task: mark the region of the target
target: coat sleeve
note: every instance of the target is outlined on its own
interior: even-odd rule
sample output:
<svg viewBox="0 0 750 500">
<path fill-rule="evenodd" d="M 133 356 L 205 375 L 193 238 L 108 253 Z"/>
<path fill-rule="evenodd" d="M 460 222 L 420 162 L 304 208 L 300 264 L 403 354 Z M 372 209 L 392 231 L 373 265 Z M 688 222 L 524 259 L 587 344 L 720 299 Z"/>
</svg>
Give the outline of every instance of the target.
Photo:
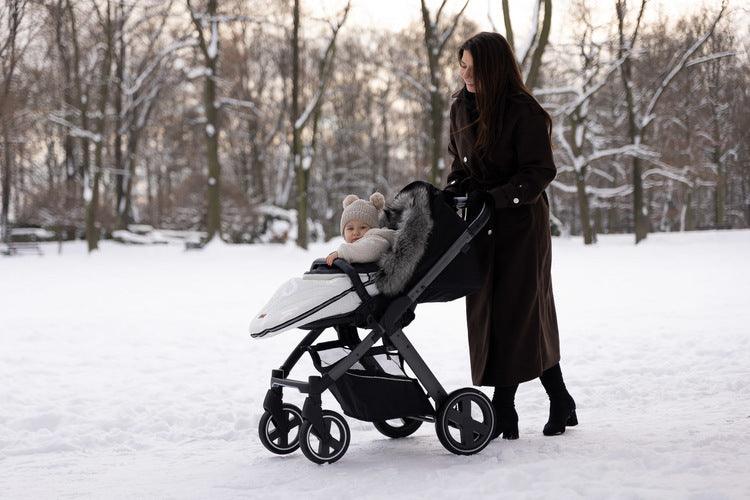
<svg viewBox="0 0 750 500">
<path fill-rule="evenodd" d="M 522 109 L 515 127 L 513 139 L 518 170 L 506 183 L 489 190 L 497 208 L 510 207 L 534 203 L 556 175 L 556 167 L 554 163 L 545 114 L 540 111 L 527 106 Z"/>
<path fill-rule="evenodd" d="M 461 194 L 461 184 L 469 175 L 459 156 L 455 138 L 455 132 L 456 128 L 455 121 L 455 102 L 450 111 L 450 125 L 448 150 L 451 161 L 451 168 L 448 177 L 446 190 Z"/>
<path fill-rule="evenodd" d="M 376 262 L 385 251 L 389 248 L 390 244 L 385 238 L 379 235 L 374 235 L 370 236 L 366 236 L 353 243 L 342 243 L 337 250 L 339 257 L 351 263 L 361 263 Z"/>
</svg>

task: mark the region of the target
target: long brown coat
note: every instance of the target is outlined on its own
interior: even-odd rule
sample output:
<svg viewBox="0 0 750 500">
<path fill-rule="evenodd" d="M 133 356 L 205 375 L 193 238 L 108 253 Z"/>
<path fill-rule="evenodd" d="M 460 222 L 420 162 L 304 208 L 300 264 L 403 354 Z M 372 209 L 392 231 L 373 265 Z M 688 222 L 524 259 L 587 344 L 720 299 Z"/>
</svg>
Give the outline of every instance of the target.
<svg viewBox="0 0 750 500">
<path fill-rule="evenodd" d="M 551 240 L 548 201 L 544 190 L 556 175 L 546 119 L 539 105 L 527 95 L 509 96 L 505 101 L 501 132 L 491 142 L 484 155 L 472 152 L 477 127 L 469 127 L 475 114 L 472 96 L 464 88 L 452 104 L 450 115 L 450 152 L 453 158 L 448 188 L 464 192 L 478 189 L 487 191 L 494 202 L 494 220 L 475 242 L 479 249 L 483 266 L 487 272 L 482 290 L 467 297 L 466 304 L 472 378 L 475 385 L 512 385 L 535 378 L 560 361 L 558 329 L 551 280 Z"/>
</svg>

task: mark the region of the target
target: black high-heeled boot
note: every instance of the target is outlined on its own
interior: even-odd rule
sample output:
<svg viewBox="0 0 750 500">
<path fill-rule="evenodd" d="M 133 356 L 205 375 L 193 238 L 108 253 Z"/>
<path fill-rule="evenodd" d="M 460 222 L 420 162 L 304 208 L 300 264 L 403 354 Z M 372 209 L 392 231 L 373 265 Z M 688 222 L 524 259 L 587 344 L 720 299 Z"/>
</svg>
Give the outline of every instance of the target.
<svg viewBox="0 0 750 500">
<path fill-rule="evenodd" d="M 575 402 L 566 389 L 559 364 L 558 364 L 541 373 L 540 379 L 548 395 L 550 402 L 550 408 L 548 421 L 544 427 L 543 434 L 547 436 L 552 436 L 561 434 L 565 432 L 566 426 L 576 426 L 578 423 Z"/>
<path fill-rule="evenodd" d="M 515 440 L 519 438 L 518 423 L 518 415 L 515 409 L 514 402 L 515 395 L 518 385 L 495 387 L 494 394 L 492 400 L 496 417 L 496 424 L 492 439 L 499 437 L 502 434 L 503 439 Z"/>
</svg>

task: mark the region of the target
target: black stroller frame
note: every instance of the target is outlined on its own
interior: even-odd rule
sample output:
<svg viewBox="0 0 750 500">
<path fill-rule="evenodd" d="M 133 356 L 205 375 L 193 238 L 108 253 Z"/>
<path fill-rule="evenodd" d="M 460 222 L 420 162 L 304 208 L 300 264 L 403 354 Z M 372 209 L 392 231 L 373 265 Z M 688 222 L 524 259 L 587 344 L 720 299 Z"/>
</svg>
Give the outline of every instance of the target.
<svg viewBox="0 0 750 500">
<path fill-rule="evenodd" d="M 390 428 L 374 422 L 379 431 L 391 437 L 403 437 L 412 433 L 424 422 L 435 422 L 437 435 L 443 445 L 451 452 L 464 455 L 476 453 L 485 447 L 494 436 L 495 426 L 494 411 L 490 401 L 482 392 L 472 388 L 463 388 L 448 394 L 404 333 L 401 325 L 404 318 L 411 314 L 423 292 L 458 255 L 468 249 L 470 243 L 490 220 L 490 210 L 485 202 L 465 230 L 449 247 L 429 270 L 405 293 L 390 302 L 378 320 L 371 312 L 366 316 L 365 328 L 372 331 L 360 340 L 354 325 L 314 325 L 279 368 L 272 370 L 270 386 L 263 403 L 265 412 L 260 424 L 261 442 L 271 451 L 278 454 L 292 453 L 299 446 L 307 458 L 317 463 L 331 463 L 342 457 L 349 445 L 349 429 L 343 418 L 335 412 L 322 409 L 321 394 L 330 388 L 349 370 L 369 353 L 395 350 L 407 364 L 434 403 L 435 409 L 422 415 L 402 419 L 406 428 Z M 331 326 L 337 331 L 339 341 L 351 347 L 351 351 L 321 375 L 309 376 L 307 381 L 287 378 L 292 369 L 324 331 Z M 350 278 L 354 288 L 364 304 L 371 300 L 354 266 L 341 259 L 336 259 L 333 264 Z M 307 395 L 301 413 L 292 405 L 283 404 L 283 387 L 294 388 Z M 464 197 L 456 197 L 451 200 L 457 209 L 462 209 L 466 219 L 468 199 Z M 471 417 L 470 408 L 472 403 L 478 407 L 482 415 L 481 422 Z M 299 424 L 298 439 L 289 439 L 289 434 Z M 320 440 L 317 450 L 309 441 L 310 434 Z M 340 436 L 337 440 L 331 433 L 332 426 L 338 427 Z M 451 435 L 451 428 L 460 432 L 458 439 Z M 270 419 L 275 430 L 268 432 Z M 379 339 L 384 346 L 373 347 Z"/>
</svg>

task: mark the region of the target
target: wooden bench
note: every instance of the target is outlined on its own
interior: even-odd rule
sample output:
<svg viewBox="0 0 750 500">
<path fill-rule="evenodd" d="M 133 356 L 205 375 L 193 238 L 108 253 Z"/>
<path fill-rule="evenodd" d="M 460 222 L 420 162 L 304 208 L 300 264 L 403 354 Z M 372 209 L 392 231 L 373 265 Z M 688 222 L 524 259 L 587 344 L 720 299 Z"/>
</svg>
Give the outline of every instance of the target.
<svg viewBox="0 0 750 500">
<path fill-rule="evenodd" d="M 14 255 L 21 253 L 29 253 L 33 252 L 39 255 L 43 255 L 41 247 L 37 241 L 26 241 L 22 242 L 16 241 L 12 241 L 7 243 L 6 247 L 3 252 L 4 254 L 9 256 Z"/>
</svg>

